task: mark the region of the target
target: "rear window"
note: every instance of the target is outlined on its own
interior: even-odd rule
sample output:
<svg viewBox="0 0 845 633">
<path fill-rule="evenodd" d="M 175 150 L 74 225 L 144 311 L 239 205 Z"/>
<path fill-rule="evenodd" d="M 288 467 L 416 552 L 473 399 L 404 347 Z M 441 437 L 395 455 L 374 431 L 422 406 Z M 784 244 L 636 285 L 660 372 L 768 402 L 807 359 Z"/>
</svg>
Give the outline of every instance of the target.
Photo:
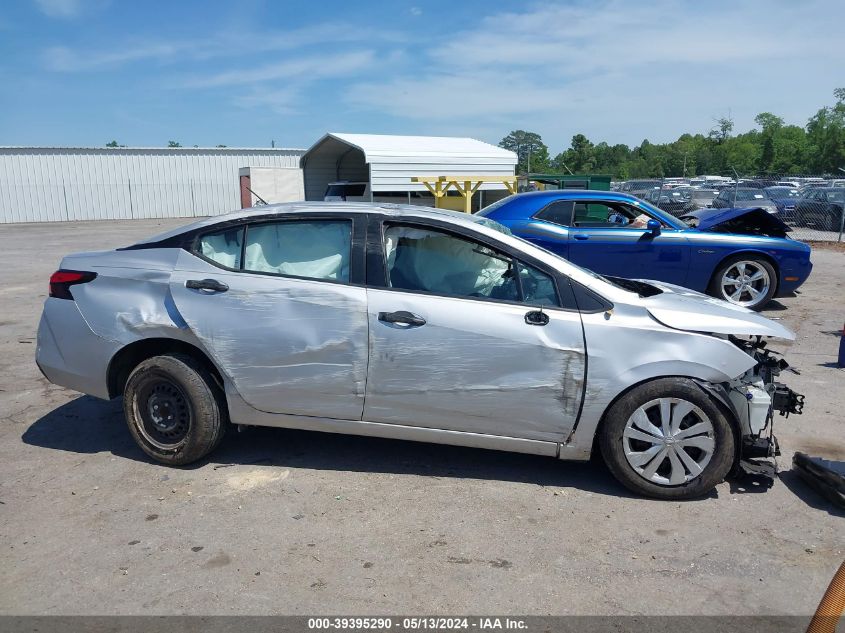
<svg viewBox="0 0 845 633">
<path fill-rule="evenodd" d="M 366 188 L 366 183 L 342 183 L 340 184 L 330 184 L 326 191 L 325 196 L 339 197 L 356 196 L 363 196 Z"/>
<path fill-rule="evenodd" d="M 245 271 L 300 277 L 308 279 L 348 282 L 351 245 L 352 223 L 344 220 L 336 221 L 286 221 L 251 225 L 247 230 L 244 267 Z"/>
<path fill-rule="evenodd" d="M 512 201 L 516 196 L 516 194 L 505 197 L 485 207 L 479 211 L 475 214 L 476 216 L 485 217 L 489 215 L 499 208 Z"/>
<path fill-rule="evenodd" d="M 222 267 L 238 271 L 288 276 L 325 281 L 349 282 L 351 250 L 352 221 L 348 220 L 287 220 L 275 222 L 261 222 L 207 233 L 199 237 L 194 250 L 200 256 Z"/>
<path fill-rule="evenodd" d="M 238 227 L 203 235 L 199 240 L 198 249 L 202 256 L 223 267 L 237 269 L 241 268 L 241 259 L 244 227 Z"/>
</svg>

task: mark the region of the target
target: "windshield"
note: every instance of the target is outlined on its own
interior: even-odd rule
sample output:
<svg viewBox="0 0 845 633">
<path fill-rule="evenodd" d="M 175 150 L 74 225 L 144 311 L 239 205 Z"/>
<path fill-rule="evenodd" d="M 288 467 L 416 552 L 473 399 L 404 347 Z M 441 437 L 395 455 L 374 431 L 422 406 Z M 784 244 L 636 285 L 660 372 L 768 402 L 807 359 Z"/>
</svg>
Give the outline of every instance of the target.
<svg viewBox="0 0 845 633">
<path fill-rule="evenodd" d="M 489 205 L 478 211 L 475 215 L 475 217 L 485 217 L 495 210 L 504 205 L 510 202 L 515 198 L 517 194 L 512 194 L 493 203 Z"/>
<path fill-rule="evenodd" d="M 784 198 L 799 197 L 799 193 L 797 189 L 784 186 L 766 187 L 765 192 L 772 198 Z"/>
<path fill-rule="evenodd" d="M 480 215 L 481 213 L 470 216 L 471 219 L 481 225 L 494 230 L 505 235 L 513 236 L 511 230 L 503 225 L 495 221 Z"/>
<path fill-rule="evenodd" d="M 738 201 L 752 201 L 767 200 L 769 199 L 764 190 L 748 189 L 743 190 L 741 189 L 735 192 L 735 199 Z"/>
<path fill-rule="evenodd" d="M 837 189 L 839 190 L 834 190 L 827 192 L 827 197 L 828 201 L 837 202 L 843 202 L 845 199 L 845 189 Z"/>
</svg>

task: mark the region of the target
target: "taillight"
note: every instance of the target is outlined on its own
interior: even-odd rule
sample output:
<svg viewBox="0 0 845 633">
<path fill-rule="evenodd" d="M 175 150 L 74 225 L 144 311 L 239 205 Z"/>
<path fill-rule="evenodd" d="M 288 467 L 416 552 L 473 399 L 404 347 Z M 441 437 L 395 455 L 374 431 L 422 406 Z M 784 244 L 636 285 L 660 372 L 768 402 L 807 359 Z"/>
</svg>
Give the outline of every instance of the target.
<svg viewBox="0 0 845 633">
<path fill-rule="evenodd" d="M 49 293 L 50 297 L 73 300 L 73 297 L 70 291 L 70 286 L 77 284 L 86 283 L 91 281 L 97 277 L 97 273 L 84 271 L 62 270 L 58 270 L 51 275 L 49 284 L 50 288 Z"/>
</svg>

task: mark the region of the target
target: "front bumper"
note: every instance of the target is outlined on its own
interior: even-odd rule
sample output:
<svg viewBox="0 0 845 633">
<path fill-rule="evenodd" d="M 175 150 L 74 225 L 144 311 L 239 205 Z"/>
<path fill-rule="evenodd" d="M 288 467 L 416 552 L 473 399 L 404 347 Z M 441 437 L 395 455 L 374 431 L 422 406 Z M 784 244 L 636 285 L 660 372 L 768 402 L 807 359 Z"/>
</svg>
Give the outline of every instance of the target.
<svg viewBox="0 0 845 633">
<path fill-rule="evenodd" d="M 781 268 L 778 284 L 778 288 L 775 296 L 780 297 L 789 296 L 801 286 L 809 277 L 813 269 L 813 265 L 809 258 L 804 262 L 791 262 L 789 268 L 785 267 Z"/>
</svg>

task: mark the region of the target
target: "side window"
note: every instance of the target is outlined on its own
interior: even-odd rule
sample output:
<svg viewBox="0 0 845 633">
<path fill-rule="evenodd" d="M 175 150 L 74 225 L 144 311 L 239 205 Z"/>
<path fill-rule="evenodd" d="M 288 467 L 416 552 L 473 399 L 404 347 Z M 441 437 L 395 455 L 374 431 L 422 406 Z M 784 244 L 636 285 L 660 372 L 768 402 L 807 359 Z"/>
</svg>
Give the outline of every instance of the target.
<svg viewBox="0 0 845 633">
<path fill-rule="evenodd" d="M 650 217 L 640 209 L 622 204 L 610 204 L 590 202 L 577 202 L 574 208 L 574 226 L 584 228 L 644 228 Z"/>
<path fill-rule="evenodd" d="M 604 204 L 598 203 L 580 202 L 576 202 L 574 206 L 573 224 L 576 226 L 603 226 L 608 224 L 608 217 L 612 211 L 611 208 Z"/>
<path fill-rule="evenodd" d="M 244 271 L 279 274 L 321 280 L 349 282 L 352 221 L 338 220 L 292 221 L 252 224 L 247 228 Z"/>
<path fill-rule="evenodd" d="M 525 264 L 518 262 L 518 267 L 520 282 L 523 294 L 523 302 L 535 305 L 544 306 L 560 306 L 556 285 L 553 279 L 545 273 Z"/>
<path fill-rule="evenodd" d="M 239 227 L 200 236 L 198 247 L 199 253 L 208 259 L 224 267 L 237 269 L 241 268 L 241 258 L 244 227 Z"/>
<path fill-rule="evenodd" d="M 384 233 L 385 252 L 389 287 L 457 296 L 486 298 L 518 302 L 519 296 L 512 259 L 482 244 L 446 233 L 426 228 L 414 228 L 406 226 L 389 226 Z"/>
<path fill-rule="evenodd" d="M 558 200 L 552 202 L 537 213 L 535 217 L 562 226 L 570 226 L 572 222 L 573 202 L 569 200 Z"/>
<path fill-rule="evenodd" d="M 551 276 L 531 266 L 515 260 L 507 255 L 475 241 L 435 230 L 403 226 L 390 226 L 385 231 L 385 249 L 389 287 L 464 297 L 474 297 L 526 303 L 530 305 L 560 307 L 561 303 L 555 281 Z"/>
</svg>

